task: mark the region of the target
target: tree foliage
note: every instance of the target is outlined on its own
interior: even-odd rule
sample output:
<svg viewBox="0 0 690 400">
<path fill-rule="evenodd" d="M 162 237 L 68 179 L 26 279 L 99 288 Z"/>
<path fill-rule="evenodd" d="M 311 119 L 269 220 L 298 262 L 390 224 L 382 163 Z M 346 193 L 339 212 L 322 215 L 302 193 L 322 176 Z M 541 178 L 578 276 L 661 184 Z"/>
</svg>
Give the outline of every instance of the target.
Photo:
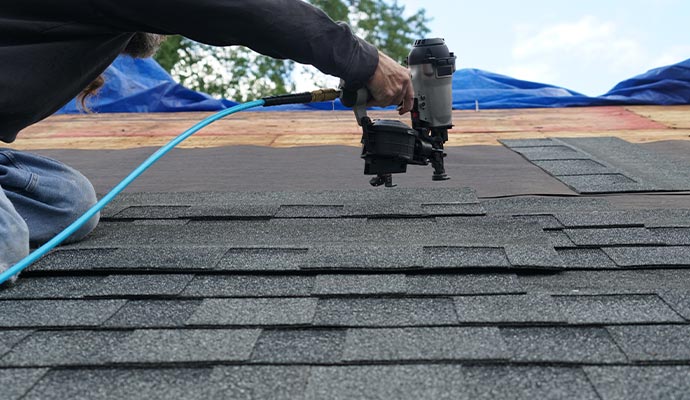
<svg viewBox="0 0 690 400">
<path fill-rule="evenodd" d="M 299 76 L 300 80 L 309 79 L 317 86 L 326 78 L 314 68 L 301 66 L 290 60 L 278 60 L 255 53 L 245 47 L 215 47 L 195 42 L 180 36 L 170 36 L 154 58 L 181 83 L 187 87 L 214 95 L 241 101 L 294 91 L 296 86 L 295 76 Z M 365 39 L 393 58 L 402 63 L 405 59 L 414 40 L 426 36 L 430 31 L 427 25 L 429 20 L 423 8 L 406 17 L 405 7 L 389 0 L 309 0 L 309 2 L 322 9 L 334 20 L 347 22 L 359 36 Z"/>
</svg>

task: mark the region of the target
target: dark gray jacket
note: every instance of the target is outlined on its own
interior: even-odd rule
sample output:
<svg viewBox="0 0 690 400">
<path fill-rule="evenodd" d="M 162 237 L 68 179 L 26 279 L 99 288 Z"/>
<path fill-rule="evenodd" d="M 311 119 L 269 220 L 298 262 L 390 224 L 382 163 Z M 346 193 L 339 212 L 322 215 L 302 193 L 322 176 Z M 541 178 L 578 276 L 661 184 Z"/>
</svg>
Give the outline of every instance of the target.
<svg viewBox="0 0 690 400">
<path fill-rule="evenodd" d="M 50 115 L 69 101 L 106 69 L 124 48 L 135 32 L 179 34 L 203 43 L 220 46 L 243 45 L 263 54 L 278 58 L 286 58 L 313 65 L 325 73 L 339 77 L 352 84 L 364 83 L 372 76 L 378 63 L 378 54 L 373 46 L 357 38 L 345 24 L 336 24 L 321 11 L 300 0 L 1 0 L 0 5 L 0 141 L 12 142 L 20 130 Z"/>
</svg>

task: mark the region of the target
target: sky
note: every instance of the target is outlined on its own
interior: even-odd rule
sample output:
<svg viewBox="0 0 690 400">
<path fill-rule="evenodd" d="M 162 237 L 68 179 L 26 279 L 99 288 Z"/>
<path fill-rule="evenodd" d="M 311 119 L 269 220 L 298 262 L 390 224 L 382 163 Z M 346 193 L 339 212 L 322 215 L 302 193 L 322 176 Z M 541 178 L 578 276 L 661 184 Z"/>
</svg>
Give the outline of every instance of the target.
<svg viewBox="0 0 690 400">
<path fill-rule="evenodd" d="M 690 58 L 690 0 L 684 0 L 482 0 L 478 1 L 456 0 L 397 0 L 410 13 L 423 7 L 432 19 L 429 25 L 432 31 L 429 37 L 443 37 L 458 59 L 457 68 L 476 68 L 527 80 L 557 85 L 591 96 L 603 95 L 619 82 L 657 67 L 673 64 Z"/>
</svg>

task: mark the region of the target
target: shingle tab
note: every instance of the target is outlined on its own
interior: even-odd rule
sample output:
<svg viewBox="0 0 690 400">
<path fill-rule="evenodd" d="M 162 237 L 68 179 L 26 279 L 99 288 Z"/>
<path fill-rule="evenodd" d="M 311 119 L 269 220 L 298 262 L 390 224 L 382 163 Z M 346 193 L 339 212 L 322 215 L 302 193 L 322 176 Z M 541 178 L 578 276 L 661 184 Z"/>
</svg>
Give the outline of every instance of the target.
<svg viewBox="0 0 690 400">
<path fill-rule="evenodd" d="M 244 325 L 306 325 L 312 322 L 316 308 L 317 298 L 247 298 L 245 299 L 205 299 L 193 315 L 187 321 L 187 325 L 229 325 L 233 326 Z"/>
<path fill-rule="evenodd" d="M 619 247 L 605 248 L 604 250 L 609 257 L 618 265 L 624 267 L 638 267 L 661 266 L 686 266 L 690 265 L 690 247 L 670 246 L 656 247 L 652 246 L 646 247 Z"/>
<path fill-rule="evenodd" d="M 111 275 L 100 281 L 92 289 L 87 292 L 88 296 L 102 296 L 106 297 L 117 296 L 174 296 L 179 294 L 192 279 L 194 275 L 175 274 L 177 275 Z"/>
<path fill-rule="evenodd" d="M 285 275 L 233 275 L 229 276 L 215 275 L 199 275 L 194 278 L 185 289 L 181 295 L 195 297 L 268 297 L 309 296 L 312 292 L 314 285 L 315 277 L 311 276 Z"/>
<path fill-rule="evenodd" d="M 0 365 L 7 366 L 48 366 L 93 365 L 103 365 L 111 361 L 114 353 L 118 351 L 120 343 L 128 337 L 131 332 L 121 331 L 37 331 L 14 347 L 15 348 L 0 360 Z"/>
<path fill-rule="evenodd" d="M 474 274 L 455 274 L 433 275 L 426 274 L 412 275 L 407 275 L 407 293 L 413 295 L 457 295 L 480 294 L 512 294 L 525 293 L 515 274 Z"/>
<path fill-rule="evenodd" d="M 637 400 L 660 399 L 687 399 L 690 392 L 690 366 L 660 366 L 656 367 L 626 366 L 612 367 L 584 367 L 587 376 L 603 400 Z"/>
<path fill-rule="evenodd" d="M 451 298 L 365 298 L 363 299 L 320 299 L 314 320 L 314 324 L 318 326 L 408 326 L 433 325 L 450 325 L 458 323 Z"/>
<path fill-rule="evenodd" d="M 679 315 L 683 316 L 686 320 L 690 320 L 690 290 L 688 290 L 688 285 L 683 288 L 679 288 L 678 290 L 663 290 L 659 292 L 659 294 L 663 300 L 673 308 Z"/>
<path fill-rule="evenodd" d="M 650 230 L 650 231 L 658 241 L 664 244 L 672 246 L 690 246 L 690 228 L 656 228 Z"/>
<path fill-rule="evenodd" d="M 216 267 L 220 270 L 247 271 L 264 271 L 275 270 L 279 271 L 290 270 L 299 270 L 299 266 L 304 263 L 307 252 L 307 248 L 288 248 L 266 247 L 264 248 L 254 247 L 252 248 L 233 248 L 227 251 L 220 260 Z"/>
<path fill-rule="evenodd" d="M 637 245 L 656 245 L 663 244 L 663 241 L 655 236 L 652 232 L 644 228 L 612 228 L 590 229 L 566 229 L 565 232 L 576 245 L 581 246 L 602 246 Z"/>
<path fill-rule="evenodd" d="M 113 355 L 113 360 L 118 363 L 156 363 L 189 362 L 236 361 L 247 360 L 260 333 L 259 329 L 238 329 L 234 330 L 218 329 L 186 329 L 182 330 L 137 330 L 123 341 L 121 345 Z"/>
<path fill-rule="evenodd" d="M 283 330 L 264 330 L 258 340 L 251 358 L 252 362 L 271 363 L 311 363 L 332 364 L 341 362 L 345 342 L 346 330 L 338 330 L 313 329 L 307 330 Z"/>
<path fill-rule="evenodd" d="M 3 330 L 0 336 L 0 358 L 6 353 L 10 351 L 13 347 L 15 345 L 21 341 L 26 337 L 34 331 L 28 330 Z"/>
<path fill-rule="evenodd" d="M 388 366 L 313 367 L 305 395 L 306 399 L 389 399 L 410 400 L 447 398 L 451 399 L 486 399 L 509 398 L 514 399 L 561 398 L 572 397 L 573 393 L 580 399 L 599 399 L 580 368 L 527 367 L 509 367 L 501 366 L 473 367 L 454 365 L 397 365 Z"/>
<path fill-rule="evenodd" d="M 568 228 L 603 228 L 626 227 L 643 227 L 645 224 L 645 219 L 639 213 L 628 211 L 606 211 L 570 212 L 559 212 L 554 214 L 558 221 Z"/>
<path fill-rule="evenodd" d="M 497 328 L 479 327 L 439 327 L 437 328 L 404 328 L 382 329 L 349 329 L 343 359 L 347 361 L 360 361 L 369 362 L 373 361 L 466 360 L 496 360 L 509 358 L 505 345 Z"/>
<path fill-rule="evenodd" d="M 654 187 L 649 186 L 639 183 L 632 179 L 622 174 L 592 174 L 589 175 L 558 176 L 558 179 L 578 192 L 585 194 L 624 192 L 647 191 L 654 190 Z"/>
<path fill-rule="evenodd" d="M 565 268 L 570 269 L 576 268 L 579 269 L 614 269 L 618 267 L 606 253 L 600 249 L 590 248 L 575 248 L 571 249 L 558 249 L 556 250 Z"/>
<path fill-rule="evenodd" d="M 508 259 L 512 266 L 516 267 L 531 268 L 536 268 L 559 269 L 563 268 L 562 262 L 558 254 L 555 250 L 552 245 L 538 245 L 540 244 L 528 245 L 522 244 L 516 245 L 510 244 L 505 246 L 505 251 Z"/>
<path fill-rule="evenodd" d="M 514 361 L 523 362 L 591 363 L 615 363 L 626 362 L 626 357 L 620 350 L 605 329 L 601 328 L 561 327 L 538 327 L 536 328 L 501 328 L 501 332 Z"/>
<path fill-rule="evenodd" d="M 29 369 L 27 368 L 22 368 L 20 369 L 0 369 L 0 387 L 2 387 L 2 398 L 6 400 L 19 400 L 38 381 L 45 375 L 48 369 L 44 368 Z"/>
<path fill-rule="evenodd" d="M 104 326 L 118 328 L 161 327 L 180 327 L 184 326 L 184 322 L 192 315 L 201 304 L 201 300 L 133 300 L 127 302 L 119 311 L 104 323 Z"/>
<path fill-rule="evenodd" d="M 347 244 L 349 245 L 331 245 L 325 246 L 321 245 L 311 247 L 300 268 L 311 270 L 362 270 L 403 269 L 413 267 L 416 255 L 421 253 L 421 249 L 410 246 L 400 246 Z"/>
<path fill-rule="evenodd" d="M 581 175 L 602 174 L 611 173 L 615 171 L 609 167 L 590 159 L 573 159 L 568 160 L 555 160 L 533 161 L 535 165 L 541 168 L 548 173 L 555 176 L 572 175 Z"/>
<path fill-rule="evenodd" d="M 528 223 L 534 223 L 538 225 L 543 229 L 561 229 L 564 227 L 558 219 L 550 214 L 535 214 L 533 215 L 513 215 L 514 219 Z"/>
<path fill-rule="evenodd" d="M 81 298 L 100 283 L 105 278 L 98 276 L 71 276 L 67 277 L 21 277 L 14 285 L 0 289 L 0 299 L 77 299 Z"/>
<path fill-rule="evenodd" d="M 454 299 L 459 321 L 471 323 L 507 323 L 516 324 L 539 323 L 564 323 L 565 319 L 550 296 L 529 294 L 529 295 L 472 296 L 456 297 Z"/>
<path fill-rule="evenodd" d="M 94 300 L 90 301 L 74 300 L 9 300 L 0 302 L 0 327 L 33 327 L 66 326 L 97 326 L 101 324 L 114 314 L 125 304 L 125 300 Z"/>
<path fill-rule="evenodd" d="M 615 295 L 611 296 L 555 296 L 554 300 L 559 304 L 570 323 L 578 324 L 607 323 L 652 323 L 679 322 L 683 319 L 671 309 L 657 295 Z"/>
<path fill-rule="evenodd" d="M 317 275 L 316 282 L 313 293 L 315 295 L 346 295 L 403 294 L 407 292 L 406 276 L 401 274 L 388 274 L 384 275 Z"/>
<path fill-rule="evenodd" d="M 521 154 L 530 161 L 551 160 L 585 160 L 591 157 L 587 155 L 567 146 L 561 145 L 556 146 L 530 147 L 511 148 L 516 152 Z"/>
<path fill-rule="evenodd" d="M 647 325 L 645 326 L 621 326 L 609 327 L 608 330 L 631 361 L 690 361 L 690 326 L 686 325 Z"/>
<path fill-rule="evenodd" d="M 483 267 L 506 268 L 511 266 L 503 248 L 497 247 L 472 247 L 450 246 L 424 246 L 424 253 L 418 260 L 419 265 L 432 268 L 478 268 Z"/>
<path fill-rule="evenodd" d="M 294 366 L 219 366 L 213 369 L 212 379 L 214 391 L 214 395 L 206 398 L 246 400 L 290 400 L 303 398 L 309 375 L 310 367 Z"/>
<path fill-rule="evenodd" d="M 49 371 L 24 398 L 32 400 L 56 400 L 61 399 L 84 400 L 129 399 L 133 400 L 168 399 L 180 399 L 199 400 L 212 398 L 216 388 L 215 382 L 211 378 L 212 368 L 186 368 L 182 369 L 71 369 L 63 370 L 57 369 Z"/>
<path fill-rule="evenodd" d="M 609 201 L 603 198 L 579 197 L 548 197 L 531 196 L 527 197 L 522 197 L 491 199 L 482 200 L 481 203 L 489 215 L 496 214 L 526 215 L 535 214 L 551 214 L 567 212 L 588 212 L 606 210 L 611 208 Z"/>
</svg>

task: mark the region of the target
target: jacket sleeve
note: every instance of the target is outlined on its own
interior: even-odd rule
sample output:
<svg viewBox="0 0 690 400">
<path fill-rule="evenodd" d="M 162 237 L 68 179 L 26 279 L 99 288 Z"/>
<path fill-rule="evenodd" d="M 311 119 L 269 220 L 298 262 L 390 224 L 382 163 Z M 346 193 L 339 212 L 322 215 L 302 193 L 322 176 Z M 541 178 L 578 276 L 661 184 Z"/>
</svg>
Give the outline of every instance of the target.
<svg viewBox="0 0 690 400">
<path fill-rule="evenodd" d="M 130 32 L 145 32 L 167 34 L 178 34 L 203 43 L 220 46 L 243 45 L 268 56 L 284 59 L 291 59 L 301 63 L 313 65 L 324 73 L 342 78 L 350 85 L 365 84 L 373 74 L 378 64 L 378 52 L 375 47 L 354 35 L 350 28 L 344 23 L 336 23 L 320 10 L 301 0 L 90 0 L 97 19 L 119 30 Z"/>
</svg>

